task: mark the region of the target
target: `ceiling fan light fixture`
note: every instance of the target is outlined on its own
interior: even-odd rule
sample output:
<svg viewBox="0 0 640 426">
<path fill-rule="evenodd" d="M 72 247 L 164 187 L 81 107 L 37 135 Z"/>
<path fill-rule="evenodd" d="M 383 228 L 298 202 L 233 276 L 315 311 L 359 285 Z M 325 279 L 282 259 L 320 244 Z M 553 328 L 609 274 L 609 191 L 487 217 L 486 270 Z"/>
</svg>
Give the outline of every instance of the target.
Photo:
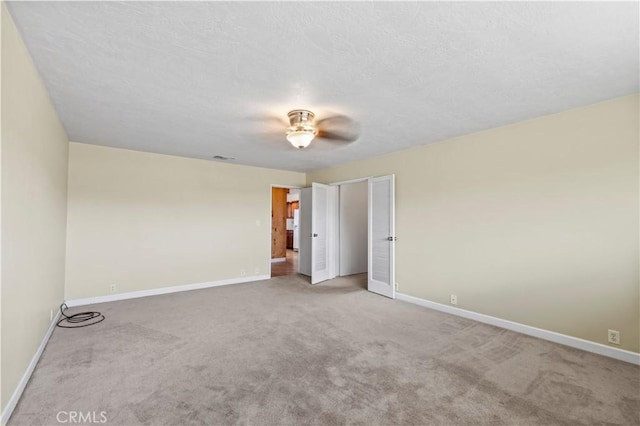
<svg viewBox="0 0 640 426">
<path fill-rule="evenodd" d="M 315 115 L 310 111 L 306 110 L 293 110 L 288 113 L 289 120 L 291 126 L 287 129 L 286 136 L 287 140 L 295 147 L 300 149 L 308 147 L 311 142 L 315 137 L 317 135 L 318 131 L 312 123 Z"/>
<path fill-rule="evenodd" d="M 286 138 L 294 147 L 299 148 L 304 148 L 308 147 L 315 136 L 315 132 L 310 130 L 302 129 L 298 129 L 296 130 L 292 130 L 287 132 Z"/>
</svg>

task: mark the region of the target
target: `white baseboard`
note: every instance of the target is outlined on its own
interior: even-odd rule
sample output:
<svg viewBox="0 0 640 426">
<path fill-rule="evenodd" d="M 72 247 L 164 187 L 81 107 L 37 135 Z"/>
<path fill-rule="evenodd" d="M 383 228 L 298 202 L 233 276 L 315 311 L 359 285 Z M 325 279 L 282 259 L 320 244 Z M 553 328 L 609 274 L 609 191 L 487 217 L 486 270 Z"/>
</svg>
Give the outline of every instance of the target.
<svg viewBox="0 0 640 426">
<path fill-rule="evenodd" d="M 400 293 L 396 293 L 396 299 L 443 312 L 470 319 L 535 337 L 612 358 L 638 365 L 640 365 L 640 354 L 571 336 L 518 323 L 483 314 L 478 313 Z"/>
<path fill-rule="evenodd" d="M 203 289 L 220 286 L 230 285 L 262 280 L 270 279 L 270 275 L 255 275 L 253 276 L 242 277 L 209 282 L 183 285 L 146 290 L 113 294 L 86 298 L 76 299 L 65 301 L 68 307 L 72 307 L 96 304 L 129 299 L 173 293 L 178 292 Z"/>
<path fill-rule="evenodd" d="M 286 262 L 286 257 L 281 257 L 283 258 L 273 258 L 271 259 L 271 263 L 279 263 Z"/>
<path fill-rule="evenodd" d="M 8 402 L 1 416 L 1 424 L 5 426 L 8 422 L 23 393 L 32 374 L 48 342 L 50 337 L 53 332 L 60 317 L 60 310 L 58 310 L 44 336 L 21 379 Z"/>
</svg>

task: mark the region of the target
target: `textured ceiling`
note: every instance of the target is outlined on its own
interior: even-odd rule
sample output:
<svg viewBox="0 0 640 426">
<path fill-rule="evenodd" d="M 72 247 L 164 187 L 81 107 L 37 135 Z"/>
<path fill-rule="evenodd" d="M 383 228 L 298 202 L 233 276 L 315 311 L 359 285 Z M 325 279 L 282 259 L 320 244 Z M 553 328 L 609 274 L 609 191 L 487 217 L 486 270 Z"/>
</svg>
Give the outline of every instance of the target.
<svg viewBox="0 0 640 426">
<path fill-rule="evenodd" d="M 306 171 L 374 156 L 638 92 L 638 3 L 521 3 L 390 3 L 102 2 L 12 2 L 8 5 L 72 141 L 207 159 L 215 155 L 237 157 L 233 162 L 273 168 Z M 315 142 L 306 151 L 292 148 L 272 120 L 259 120 L 274 114 L 285 117 L 288 109 L 309 108 L 320 117 L 333 112 L 351 116 L 360 127 L 360 139 L 346 146 Z"/>
</svg>

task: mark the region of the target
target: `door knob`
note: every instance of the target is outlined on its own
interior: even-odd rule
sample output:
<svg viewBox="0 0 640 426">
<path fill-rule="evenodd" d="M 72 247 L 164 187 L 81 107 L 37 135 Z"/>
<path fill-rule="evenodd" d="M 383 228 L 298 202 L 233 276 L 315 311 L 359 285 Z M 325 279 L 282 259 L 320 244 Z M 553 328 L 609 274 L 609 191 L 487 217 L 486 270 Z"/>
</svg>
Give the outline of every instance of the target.
<svg viewBox="0 0 640 426">
<path fill-rule="evenodd" d="M 314 232 L 313 237 L 318 237 L 318 235 L 319 234 L 315 233 Z"/>
<path fill-rule="evenodd" d="M 391 237 L 391 236 L 386 239 L 389 241 L 395 241 L 398 239 L 395 237 Z"/>
</svg>

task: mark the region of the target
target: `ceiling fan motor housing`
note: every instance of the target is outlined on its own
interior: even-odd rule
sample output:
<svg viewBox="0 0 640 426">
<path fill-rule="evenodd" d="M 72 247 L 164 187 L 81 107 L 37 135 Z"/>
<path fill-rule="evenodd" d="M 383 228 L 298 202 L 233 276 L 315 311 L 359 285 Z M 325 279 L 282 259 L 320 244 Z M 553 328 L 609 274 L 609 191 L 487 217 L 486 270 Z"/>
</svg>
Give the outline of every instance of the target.
<svg viewBox="0 0 640 426">
<path fill-rule="evenodd" d="M 300 125 L 308 124 L 312 123 L 315 117 L 314 113 L 310 111 L 306 110 L 296 109 L 298 110 L 293 110 L 288 113 L 289 120 L 292 127 Z"/>
<path fill-rule="evenodd" d="M 308 129 L 315 129 L 315 126 L 313 124 L 313 119 L 315 118 L 315 114 L 305 109 L 294 109 L 293 111 L 289 111 L 289 122 L 293 128 L 294 127 Z"/>
</svg>

